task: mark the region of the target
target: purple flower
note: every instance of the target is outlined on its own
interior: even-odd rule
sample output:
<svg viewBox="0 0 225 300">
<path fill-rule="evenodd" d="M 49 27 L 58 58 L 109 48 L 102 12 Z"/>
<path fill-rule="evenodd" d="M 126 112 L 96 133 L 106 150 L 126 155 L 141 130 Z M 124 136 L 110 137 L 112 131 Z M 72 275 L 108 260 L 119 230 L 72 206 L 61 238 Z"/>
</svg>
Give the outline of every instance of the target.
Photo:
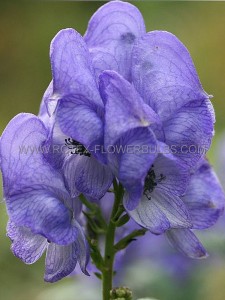
<svg viewBox="0 0 225 300">
<path fill-rule="evenodd" d="M 102 197 L 108 189 L 112 182 L 112 174 L 110 169 L 106 164 L 106 157 L 102 150 L 104 146 L 104 105 L 99 92 L 98 80 L 98 76 L 104 69 L 112 69 L 122 73 L 126 79 L 130 78 L 130 69 L 131 51 L 135 40 L 145 32 L 144 22 L 139 11 L 133 6 L 127 3 L 115 1 L 104 5 L 91 19 L 86 33 L 83 39 L 74 29 L 66 29 L 59 32 L 53 40 L 51 44 L 50 55 L 52 70 L 53 80 L 46 92 L 42 103 L 40 113 L 43 118 L 46 118 L 46 113 L 51 111 L 55 117 L 55 122 L 65 136 L 70 138 L 76 149 L 76 144 L 78 144 L 89 152 L 90 156 L 80 155 L 73 155 L 64 164 L 64 172 L 66 177 L 71 179 L 71 190 L 75 190 L 86 195 L 92 199 L 98 199 Z M 47 103 L 47 109 L 43 106 Z"/>
<path fill-rule="evenodd" d="M 87 31 L 83 39 L 73 28 L 60 31 L 52 41 L 50 54 L 53 78 L 50 92 L 45 100 L 49 108 L 55 102 L 54 118 L 57 125 L 64 134 L 89 151 L 90 156 L 72 155 L 65 164 L 65 177 L 69 178 L 71 188 L 97 199 L 105 193 L 111 182 L 110 169 L 124 186 L 125 192 L 124 206 L 132 218 L 155 234 L 160 234 L 171 229 L 187 229 L 187 234 L 192 238 L 188 228 L 193 227 L 189 209 L 183 198 L 189 182 L 190 177 L 198 162 L 209 148 L 213 134 L 214 113 L 209 97 L 202 88 L 191 58 L 185 46 L 171 33 L 160 31 L 146 33 L 143 19 L 139 11 L 131 4 L 115 1 L 106 4 L 97 11 L 90 20 Z M 107 153 L 107 161 L 105 154 L 102 149 Z"/>
<path fill-rule="evenodd" d="M 58 280 L 72 272 L 78 260 L 83 272 L 86 273 L 86 267 L 88 260 L 88 249 L 82 228 L 78 222 L 79 215 L 81 211 L 81 206 L 77 199 L 71 197 L 65 186 L 65 182 L 62 174 L 55 169 L 46 159 L 43 153 L 46 141 L 49 133 L 42 121 L 35 116 L 30 114 L 20 114 L 11 120 L 1 136 L 0 152 L 1 158 L 1 167 L 3 178 L 4 198 L 6 202 L 8 214 L 10 219 L 8 226 L 8 235 L 12 241 L 12 250 L 15 255 L 27 263 L 34 263 L 42 254 L 47 248 L 45 280 L 52 282 Z"/>
<path fill-rule="evenodd" d="M 215 173 L 209 164 L 204 158 L 198 164 L 196 171 L 192 174 L 191 179 L 186 192 L 182 198 L 189 212 L 192 225 L 192 229 L 196 229 L 199 230 L 208 228 L 215 224 L 218 219 L 223 213 L 225 200 L 224 192 Z M 173 229 L 167 232 L 167 236 L 172 244 L 180 251 L 190 257 L 201 257 L 206 255 L 206 252 L 193 232 L 189 229 Z"/>
<path fill-rule="evenodd" d="M 171 243 L 182 252 L 191 257 L 203 257 L 207 253 L 191 229 L 204 229 L 214 224 L 222 212 L 224 204 L 224 196 L 215 175 L 203 157 L 210 146 L 213 134 L 214 112 L 208 95 L 204 92 L 187 49 L 173 34 L 161 31 L 145 32 L 145 26 L 140 12 L 131 4 L 118 1 L 113 1 L 100 8 L 91 19 L 84 37 L 72 29 L 61 30 L 52 41 L 50 51 L 52 79 L 43 97 L 38 118 L 29 114 L 21 114 L 15 117 L 6 128 L 1 138 L 0 151 L 5 198 L 9 215 L 8 235 L 11 239 L 13 253 L 27 263 L 35 262 L 47 248 L 45 280 L 53 282 L 71 273 L 78 262 L 85 274 L 88 257 L 88 251 L 83 231 L 79 223 L 82 206 L 77 197 L 82 193 L 89 200 L 98 201 L 106 194 L 112 183 L 113 177 L 117 178 L 125 189 L 124 206 L 127 212 L 137 224 L 156 234 L 166 233 Z M 119 234 L 123 236 L 128 228 L 123 228 Z M 24 145 L 27 150 L 23 153 Z"/>
<path fill-rule="evenodd" d="M 180 210 L 185 206 L 186 211 L 191 226 L 186 226 L 190 228 L 179 228 L 179 223 L 178 223 L 185 214 L 180 215 L 180 219 L 176 219 L 177 217 L 176 211 L 179 210 L 175 207 L 173 211 L 166 206 L 162 204 L 163 195 L 147 203 L 142 200 L 137 209 L 130 212 L 130 214 L 135 221 L 140 225 L 151 230 L 153 233 L 157 233 L 152 230 L 152 224 L 159 222 L 159 217 L 150 210 L 153 205 L 158 206 L 158 211 L 161 211 L 165 214 L 159 227 L 161 229 L 167 225 L 166 235 L 172 245 L 186 256 L 194 258 L 199 258 L 207 256 L 207 252 L 206 251 L 192 230 L 199 230 L 208 228 L 215 224 L 218 219 L 223 213 L 225 200 L 224 192 L 216 175 L 212 168 L 205 159 L 201 159 L 195 172 L 192 173 L 191 178 L 184 196 L 179 198 Z M 172 198 L 171 201 L 175 202 L 176 198 Z M 158 194 L 156 190 L 154 194 Z M 175 226 L 172 222 L 176 222 Z M 154 189 L 157 190 L 158 186 Z"/>
<path fill-rule="evenodd" d="M 101 76 L 101 93 L 105 101 L 105 136 L 110 138 L 105 138 L 106 148 L 110 143 L 124 146 L 137 145 L 141 146 L 142 151 L 134 152 L 132 156 L 128 152 L 111 156 L 108 163 L 117 171 L 118 177 L 125 187 L 128 193 L 125 205 L 130 210 L 136 207 L 141 197 L 146 177 L 149 173 L 159 151 L 144 151 L 144 145 L 151 149 L 158 149 L 162 142 L 167 147 L 177 160 L 188 170 L 192 169 L 209 148 L 213 133 L 214 113 L 209 98 L 202 88 L 199 81 L 190 56 L 187 50 L 175 36 L 166 32 L 155 31 L 146 34 L 135 43 L 132 53 L 131 71 L 132 75 L 132 82 L 130 83 L 113 71 L 106 71 Z"/>
</svg>

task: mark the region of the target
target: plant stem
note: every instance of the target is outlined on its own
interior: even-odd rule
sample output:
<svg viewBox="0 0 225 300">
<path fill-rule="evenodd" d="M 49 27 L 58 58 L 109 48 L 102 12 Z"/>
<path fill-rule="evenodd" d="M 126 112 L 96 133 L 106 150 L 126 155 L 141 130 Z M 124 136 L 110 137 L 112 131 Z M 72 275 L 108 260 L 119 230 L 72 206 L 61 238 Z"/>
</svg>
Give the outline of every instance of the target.
<svg viewBox="0 0 225 300">
<path fill-rule="evenodd" d="M 102 272 L 102 290 L 103 300 L 110 300 L 110 292 L 112 289 L 113 276 L 114 270 L 113 271 L 114 258 L 115 254 L 114 243 L 116 227 L 114 220 L 120 206 L 122 199 L 123 194 L 123 190 L 122 186 L 117 184 L 116 180 L 114 180 L 114 184 L 115 198 L 113 207 L 109 223 L 107 228 L 106 235 L 105 244 L 104 265 Z"/>
</svg>

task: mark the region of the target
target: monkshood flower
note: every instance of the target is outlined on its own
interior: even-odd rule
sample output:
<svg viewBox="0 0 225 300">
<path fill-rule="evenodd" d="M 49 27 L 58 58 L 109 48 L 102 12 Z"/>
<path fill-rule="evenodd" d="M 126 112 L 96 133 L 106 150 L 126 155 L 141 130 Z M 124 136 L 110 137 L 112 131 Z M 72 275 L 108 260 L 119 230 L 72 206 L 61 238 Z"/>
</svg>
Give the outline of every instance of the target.
<svg viewBox="0 0 225 300">
<path fill-rule="evenodd" d="M 65 186 L 65 181 L 61 173 L 56 170 L 48 161 L 41 151 L 47 141 L 49 132 L 42 121 L 37 117 L 31 114 L 20 114 L 11 120 L 2 134 L 0 144 L 1 166 L 3 180 L 4 198 L 6 202 L 7 210 L 10 219 L 8 224 L 7 233 L 12 241 L 12 250 L 14 254 L 26 263 L 33 263 L 40 258 L 45 250 L 47 250 L 46 259 L 46 263 L 45 280 L 51 282 L 56 281 L 70 274 L 74 269 L 78 261 L 82 271 L 87 274 L 86 269 L 89 253 L 84 234 L 82 229 L 78 222 L 81 209 L 80 203 L 75 199 L 71 197 Z M 32 145 L 37 149 L 36 153 L 29 152 L 25 153 L 21 152 L 23 145 Z"/>
<path fill-rule="evenodd" d="M 67 182 L 68 188 L 72 197 L 75 197 L 82 193 L 88 198 L 94 200 L 99 200 L 108 190 L 112 183 L 113 175 L 109 167 L 99 161 L 91 154 L 89 149 L 85 147 L 79 142 L 66 135 L 62 132 L 56 119 L 54 113 L 57 103 L 55 100 L 51 101 L 51 97 L 53 92 L 53 83 L 51 82 L 44 95 L 41 104 L 39 114 L 40 119 L 43 121 L 48 128 L 50 133 L 47 144 L 48 146 L 48 158 L 57 169 L 62 170 Z M 48 103 L 48 106 L 45 104 Z"/>
<path fill-rule="evenodd" d="M 144 33 L 144 24 L 140 13 L 135 7 L 129 4 L 121 2 L 113 2 L 105 5 L 93 17 L 89 24 L 89 28 L 84 39 L 74 29 L 68 29 L 60 31 L 53 40 L 51 44 L 50 55 L 52 68 L 53 80 L 46 92 L 41 107 L 40 115 L 44 118 L 46 117 L 46 110 L 49 113 L 55 112 L 55 122 L 67 139 L 68 146 L 73 147 L 77 154 L 78 145 L 81 150 L 78 155 L 71 156 L 64 164 L 65 173 L 68 178 L 71 178 L 71 190 L 75 190 L 81 192 L 90 198 L 96 199 L 102 197 L 112 182 L 112 175 L 109 167 L 105 165 L 106 161 L 106 157 L 101 150 L 97 151 L 96 146 L 104 146 L 104 136 L 103 132 L 104 124 L 104 105 L 99 92 L 98 83 L 98 76 L 100 72 L 106 69 L 113 69 L 121 72 L 126 78 L 130 78 L 130 72 L 126 62 L 130 61 L 131 50 L 134 40 L 133 31 L 137 37 Z M 109 28 L 109 30 L 105 30 L 101 27 L 102 21 Z M 124 24 L 119 23 L 121 18 L 126 20 Z M 127 33 L 126 25 L 132 32 Z M 101 43 L 97 42 L 101 35 Z M 102 29 L 106 35 L 102 35 Z M 117 39 L 121 34 L 121 40 Z M 47 110 L 44 104 L 47 103 Z M 106 44 L 110 45 L 107 49 Z"/>
<path fill-rule="evenodd" d="M 189 53 L 182 43 L 174 36 L 167 32 L 155 31 L 146 34 L 143 20 L 139 11 L 133 6 L 127 3 L 115 1 L 106 4 L 95 13 L 91 19 L 86 33 L 83 39 L 73 28 L 60 31 L 52 41 L 50 54 L 53 78 L 52 87 L 52 94 L 47 101 L 48 105 L 53 101 L 57 102 L 55 113 L 56 122 L 64 134 L 72 139 L 75 147 L 79 143 L 90 152 L 90 158 L 83 155 L 82 162 L 80 156 L 76 156 L 73 167 L 69 168 L 70 172 L 68 176 L 76 180 L 76 185 L 81 192 L 85 191 L 91 183 L 87 180 L 91 168 L 83 167 L 81 184 L 76 160 L 80 160 L 80 165 L 85 166 L 84 160 L 88 161 L 92 158 L 107 164 L 126 189 L 126 195 L 124 204 L 128 211 L 135 209 L 142 198 L 145 203 L 149 202 L 149 191 L 155 193 L 154 188 L 157 182 L 162 182 L 161 187 L 166 185 L 165 179 L 171 163 L 182 175 L 178 183 L 169 186 L 172 194 L 162 192 L 161 203 L 171 218 L 167 221 L 168 217 L 154 205 L 150 212 L 159 217 L 153 232 L 160 233 L 171 227 L 186 227 L 191 226 L 186 208 L 177 197 L 182 195 L 187 187 L 189 172 L 210 146 L 213 133 L 214 113 L 208 96 L 202 88 Z M 140 150 L 131 153 L 127 151 L 107 154 L 107 162 L 101 150 L 97 151 L 102 145 L 106 151 L 111 147 L 116 145 L 121 146 L 139 146 Z M 157 151 L 149 152 L 143 151 L 144 147 L 157 149 L 158 145 L 173 147 L 176 153 L 158 157 Z M 164 160 L 168 162 L 163 173 L 155 178 L 153 167 L 156 157 L 159 161 Z M 188 150 L 192 144 L 199 150 L 192 153 Z M 172 220 L 173 214 L 180 221 Z M 103 71 L 107 69 L 113 71 Z"/>
<path fill-rule="evenodd" d="M 179 251 L 186 256 L 193 258 L 207 257 L 207 252 L 196 236 L 193 231 L 198 230 L 206 229 L 214 225 L 218 219 L 222 214 L 224 209 L 225 197 L 223 189 L 213 169 L 210 165 L 207 160 L 203 158 L 199 162 L 196 170 L 192 174 L 186 192 L 181 198 L 188 211 L 188 217 L 192 225 L 191 228 L 179 228 L 167 230 L 166 235 L 170 243 Z M 131 211 L 130 214 L 135 221 L 141 226 L 148 228 L 152 231 L 149 226 L 154 223 L 154 220 L 158 218 L 151 213 L 149 204 L 145 205 L 143 200 L 143 204 L 139 206 L 137 210 Z M 143 242 L 142 252 L 141 256 L 148 256 L 148 244 L 147 242 L 148 236 L 139 239 L 139 243 Z M 154 204 L 159 206 L 166 216 L 169 214 L 165 207 L 160 206 L 161 201 L 159 197 L 158 203 L 154 202 Z M 128 223 L 127 228 L 136 226 Z M 149 240 L 149 248 L 151 242 Z M 175 216 L 172 217 L 175 221 Z"/>
<path fill-rule="evenodd" d="M 201 159 L 198 164 L 196 171 L 192 173 L 191 178 L 185 193 L 181 198 L 189 212 L 189 219 L 192 225 L 191 229 L 189 228 L 181 228 L 171 229 L 166 232 L 166 235 L 173 246 L 179 251 L 185 255 L 192 258 L 198 258 L 208 256 L 206 251 L 192 230 L 200 230 L 208 228 L 214 225 L 223 212 L 225 200 L 224 192 L 215 173 L 207 160 Z M 145 221 L 150 215 L 148 212 L 149 207 L 144 205 L 136 210 L 132 212 L 134 220 L 142 226 L 146 227 Z M 143 211 L 145 207 L 146 211 Z"/>
<path fill-rule="evenodd" d="M 118 1 L 112 1 L 101 7 L 90 20 L 87 31 L 83 37 L 73 29 L 62 29 L 52 41 L 50 49 L 52 80 L 44 95 L 40 109 L 39 117 L 27 114 L 20 114 L 9 123 L 1 138 L 1 167 L 3 175 L 4 192 L 9 216 L 8 234 L 12 241 L 12 251 L 26 262 L 34 262 L 47 248 L 46 269 L 46 281 L 55 281 L 73 272 L 77 261 L 85 274 L 88 252 L 83 232 L 79 224 L 81 210 L 87 218 L 87 233 L 93 262 L 98 270 L 97 276 L 103 279 L 103 300 L 109 300 L 112 287 L 114 254 L 125 249 L 134 239 L 148 231 L 155 234 L 166 234 L 170 241 L 178 250 L 191 257 L 204 257 L 207 253 L 192 230 L 206 228 L 214 224 L 223 210 L 224 197 L 216 178 L 204 157 L 209 148 L 213 134 L 214 114 L 209 97 L 203 89 L 188 51 L 182 43 L 171 33 L 160 31 L 146 32 L 143 19 L 139 11 L 131 4 Z M 111 212 L 105 219 L 100 208 L 100 200 L 108 192 L 114 193 L 114 201 L 109 205 Z M 47 153 L 37 152 L 20 153 L 18 148 L 22 144 L 38 148 L 46 146 L 50 149 Z M 128 221 L 131 217 L 141 229 L 127 234 Z M 102 234 L 104 238 L 104 252 L 100 244 Z"/>
</svg>

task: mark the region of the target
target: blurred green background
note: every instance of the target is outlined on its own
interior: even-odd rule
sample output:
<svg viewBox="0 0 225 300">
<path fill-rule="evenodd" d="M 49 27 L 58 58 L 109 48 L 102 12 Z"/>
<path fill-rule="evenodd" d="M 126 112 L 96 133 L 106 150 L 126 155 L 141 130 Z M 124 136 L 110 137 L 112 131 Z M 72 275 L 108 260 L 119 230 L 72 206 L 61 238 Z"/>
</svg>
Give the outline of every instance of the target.
<svg viewBox="0 0 225 300">
<path fill-rule="evenodd" d="M 105 2 L 93 2 L 83 1 L 77 2 L 31 1 L 22 2 L 0 1 L 0 134 L 12 117 L 20 112 L 28 112 L 37 113 L 42 96 L 51 78 L 50 66 L 48 54 L 50 41 L 61 28 L 72 27 L 82 34 L 84 33 L 89 19 L 93 12 Z M 224 112 L 225 108 L 225 2 L 162 2 L 137 1 L 133 2 L 140 10 L 144 17 L 148 31 L 156 29 L 171 31 L 186 45 L 192 56 L 204 88 L 208 93 L 214 95 L 212 101 L 215 108 L 217 118 L 216 127 L 216 135 L 209 155 L 212 162 L 216 164 L 217 160 L 217 153 L 216 146 L 225 128 Z M 91 285 L 87 283 L 85 292 L 90 294 L 84 294 L 79 283 L 74 283 L 74 279 L 68 278 L 53 285 L 43 283 L 44 259 L 34 265 L 26 266 L 12 255 L 10 251 L 10 242 L 5 236 L 5 229 L 7 218 L 3 201 L 0 202 L 0 300 L 11 300 L 43 300 L 47 299 L 64 300 L 75 299 L 92 300 L 91 291 Z M 144 273 L 145 287 L 150 295 L 162 300 L 202 300 L 225 300 L 225 254 L 224 259 L 218 264 L 206 266 L 199 263 L 197 269 L 181 284 L 174 279 L 164 274 L 163 270 L 149 270 L 149 274 Z M 141 274 L 130 270 L 127 279 L 130 284 Z M 221 239 L 218 247 L 225 251 L 225 234 Z M 139 296 L 149 296 L 140 294 L 143 289 L 139 287 Z M 212 244 L 210 250 L 214 252 Z"/>
</svg>

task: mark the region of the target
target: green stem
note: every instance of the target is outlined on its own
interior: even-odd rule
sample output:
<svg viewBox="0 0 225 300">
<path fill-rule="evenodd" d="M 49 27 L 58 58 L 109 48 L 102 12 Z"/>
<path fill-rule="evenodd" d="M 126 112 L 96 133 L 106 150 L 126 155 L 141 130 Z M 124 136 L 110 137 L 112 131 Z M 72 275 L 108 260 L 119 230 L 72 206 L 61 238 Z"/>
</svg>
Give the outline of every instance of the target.
<svg viewBox="0 0 225 300">
<path fill-rule="evenodd" d="M 109 222 L 106 233 L 105 246 L 104 262 L 104 266 L 102 272 L 102 284 L 103 292 L 102 290 L 103 300 L 110 300 L 110 292 L 112 289 L 113 275 L 114 271 L 113 270 L 114 258 L 115 254 L 114 243 L 116 227 L 114 220 L 120 206 L 122 199 L 123 194 L 123 190 L 122 186 L 117 184 L 116 180 L 114 180 L 114 184 L 115 198 L 114 204 Z"/>
</svg>

